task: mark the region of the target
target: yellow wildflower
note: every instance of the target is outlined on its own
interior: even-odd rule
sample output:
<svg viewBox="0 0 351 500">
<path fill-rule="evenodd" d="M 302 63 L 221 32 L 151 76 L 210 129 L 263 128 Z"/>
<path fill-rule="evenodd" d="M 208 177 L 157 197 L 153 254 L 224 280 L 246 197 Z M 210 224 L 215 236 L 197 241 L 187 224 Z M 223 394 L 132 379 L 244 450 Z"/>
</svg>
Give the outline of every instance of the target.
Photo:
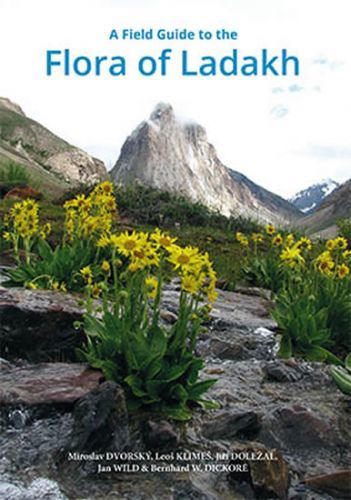
<svg viewBox="0 0 351 500">
<path fill-rule="evenodd" d="M 318 266 L 318 270 L 323 274 L 330 276 L 332 275 L 332 270 L 333 270 L 335 266 L 335 262 L 332 260 L 323 260 L 319 262 Z"/>
<path fill-rule="evenodd" d="M 278 234 L 276 234 L 272 240 L 272 244 L 275 246 L 281 246 L 283 243 L 283 238 L 279 232 Z"/>
<path fill-rule="evenodd" d="M 180 268 L 184 271 L 189 271 L 192 267 L 201 266 L 202 262 L 201 256 L 198 249 L 194 247 L 188 246 L 184 248 L 176 245 L 172 245 L 169 249 L 170 256 L 168 258 L 169 262 L 173 265 L 175 270 Z"/>
<path fill-rule="evenodd" d="M 337 237 L 334 241 L 335 248 L 342 250 L 344 250 L 346 249 L 348 244 L 346 238 L 342 237 Z"/>
<path fill-rule="evenodd" d="M 102 235 L 98 241 L 97 244 L 97 246 L 103 248 L 109 245 L 110 243 L 110 237 L 106 235 Z"/>
<path fill-rule="evenodd" d="M 91 284 L 92 282 L 93 277 L 93 273 L 90 267 L 91 266 L 86 266 L 80 270 L 80 273 L 84 279 L 88 284 Z"/>
<path fill-rule="evenodd" d="M 99 285 L 98 284 L 94 284 L 91 289 L 91 294 L 93 298 L 98 298 L 101 292 L 101 289 Z"/>
<path fill-rule="evenodd" d="M 312 243 L 310 239 L 306 237 L 301 237 L 296 244 L 297 248 L 309 250 L 313 249 L 312 248 Z"/>
<path fill-rule="evenodd" d="M 110 265 L 108 261 L 104 260 L 101 265 L 101 268 L 103 272 L 108 273 L 110 272 Z"/>
<path fill-rule="evenodd" d="M 265 228 L 267 234 L 269 235 L 273 235 L 276 231 L 275 227 L 271 224 L 267 224 Z"/>
<path fill-rule="evenodd" d="M 156 243 L 164 248 L 167 248 L 174 244 L 177 239 L 178 238 L 172 238 L 168 235 L 164 233 L 161 232 L 159 228 L 156 228 L 154 232 L 151 235 L 151 240 L 155 241 L 155 243 Z"/>
<path fill-rule="evenodd" d="M 51 281 L 50 286 L 51 284 L 51 289 L 56 291 L 59 290 L 60 286 L 59 282 L 55 281 Z"/>
<path fill-rule="evenodd" d="M 236 232 L 236 240 L 243 246 L 247 246 L 249 245 L 249 241 L 247 237 L 241 232 Z"/>
<path fill-rule="evenodd" d="M 29 289 L 35 290 L 39 288 L 38 287 L 37 283 L 36 283 L 32 281 L 27 283 L 26 282 L 26 287 Z"/>
<path fill-rule="evenodd" d="M 145 281 L 146 287 L 147 285 L 149 299 L 150 298 L 155 300 L 156 296 L 158 285 L 158 281 L 156 277 L 152 276 L 148 276 Z"/>
<path fill-rule="evenodd" d="M 122 233 L 118 235 L 113 235 L 109 238 L 111 243 L 123 256 L 129 257 L 133 255 L 136 250 L 140 250 L 147 240 L 147 235 L 144 233 L 136 233 L 134 230 L 131 234 L 127 232 Z"/>
<path fill-rule="evenodd" d="M 137 263 L 139 268 L 142 269 L 146 267 L 154 265 L 158 267 L 159 261 L 159 256 L 154 246 L 149 242 L 145 242 L 143 247 L 136 250 L 132 253 L 132 259 L 133 263 Z"/>
<path fill-rule="evenodd" d="M 293 247 L 288 247 L 283 250 L 280 255 L 281 260 L 287 263 L 290 267 L 294 267 L 298 264 L 304 264 L 304 259 L 301 255 L 301 250 L 295 246 Z"/>
<path fill-rule="evenodd" d="M 338 277 L 341 279 L 345 278 L 350 272 L 350 268 L 345 264 L 342 264 L 338 266 L 337 271 Z"/>
<path fill-rule="evenodd" d="M 252 233 L 251 237 L 254 242 L 257 243 L 261 243 L 263 240 L 264 239 L 262 234 L 260 233 Z"/>
<path fill-rule="evenodd" d="M 291 233 L 287 235 L 286 240 L 286 246 L 289 246 L 287 247 L 293 246 L 295 242 L 295 238 L 293 234 Z"/>
<path fill-rule="evenodd" d="M 333 239 L 326 241 L 326 245 L 325 245 L 328 251 L 332 251 L 335 247 L 335 240 L 331 240 Z"/>
<path fill-rule="evenodd" d="M 186 275 L 182 276 L 181 282 L 181 286 L 183 290 L 189 293 L 194 295 L 194 294 L 198 293 L 201 283 L 200 281 L 196 279 L 193 275 L 189 274 L 184 274 Z"/>
</svg>

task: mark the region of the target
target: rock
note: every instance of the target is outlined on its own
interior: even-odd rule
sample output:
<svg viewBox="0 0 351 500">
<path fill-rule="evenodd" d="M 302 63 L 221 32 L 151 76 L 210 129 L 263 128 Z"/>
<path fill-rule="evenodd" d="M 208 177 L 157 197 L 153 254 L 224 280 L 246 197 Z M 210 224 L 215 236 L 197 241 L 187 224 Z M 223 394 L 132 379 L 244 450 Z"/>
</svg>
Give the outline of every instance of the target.
<svg viewBox="0 0 351 500">
<path fill-rule="evenodd" d="M 255 330 L 262 327 L 272 330 L 276 329 L 277 325 L 271 318 L 269 313 L 270 307 L 270 302 L 263 297 L 254 295 L 250 296 L 235 292 L 219 291 L 219 295 L 217 300 L 211 313 L 213 320 L 213 330 L 227 329 L 229 327 L 235 327 L 242 331 Z"/>
<path fill-rule="evenodd" d="M 27 186 L 22 186 L 24 187 L 16 187 L 8 191 L 4 197 L 4 199 L 9 199 L 13 198 L 23 200 L 28 198 L 32 198 L 33 199 L 38 200 L 42 199 L 42 194 L 37 190 L 31 187 Z"/>
<path fill-rule="evenodd" d="M 276 360 L 266 364 L 265 369 L 266 377 L 268 381 L 287 382 L 295 382 L 302 379 L 305 375 L 309 373 L 309 369 L 304 367 L 302 364 L 296 363 L 292 366 L 291 362 L 287 362 L 283 360 Z"/>
<path fill-rule="evenodd" d="M 334 498 L 341 499 L 350 499 L 351 495 L 351 470 L 342 470 L 329 474 L 316 476 L 305 479 L 305 484 L 312 489 L 322 493 L 326 493 Z"/>
<path fill-rule="evenodd" d="M 29 416 L 27 411 L 24 411 L 20 409 L 16 409 L 14 410 L 9 412 L 8 419 L 9 424 L 13 426 L 14 428 L 19 429 L 23 428 L 26 424 Z"/>
<path fill-rule="evenodd" d="M 3 500 L 68 500 L 68 498 L 61 492 L 59 487 L 56 482 L 46 478 L 36 478 L 28 487 L 24 486 L 19 486 L 6 482 L 0 482 L 0 498 Z"/>
<path fill-rule="evenodd" d="M 201 356 L 212 356 L 216 358 L 233 360 L 238 359 L 244 359 L 248 357 L 247 349 L 243 345 L 239 343 L 229 342 L 224 341 L 217 337 L 213 337 L 204 341 L 200 341 L 197 348 L 197 353 Z"/>
<path fill-rule="evenodd" d="M 100 381 L 103 377 L 102 373 L 96 370 L 88 369 L 86 364 L 50 363 L 42 363 L 37 365 L 33 365 L 25 367 L 15 368 L 1 372 L 0 385 L 0 405 L 27 405 L 31 406 L 45 404 L 71 404 L 87 394 L 92 390 L 98 387 Z"/>
<path fill-rule="evenodd" d="M 23 489 L 11 483 L 0 481 L 0 498 L 4 500 L 23 500 Z"/>
<path fill-rule="evenodd" d="M 257 443 L 253 443 L 247 447 L 243 445 L 236 448 L 232 451 L 237 454 L 241 453 L 251 455 L 252 453 L 256 457 L 266 457 L 260 460 L 240 459 L 233 460 L 231 464 L 240 465 L 247 464 L 248 472 L 233 472 L 229 473 L 229 480 L 234 483 L 241 482 L 249 484 L 253 491 L 256 499 L 271 499 L 275 498 L 282 499 L 286 499 L 289 486 L 289 471 L 288 466 L 281 453 L 275 449 L 268 449 Z"/>
<path fill-rule="evenodd" d="M 24 492 L 23 500 L 68 500 L 66 496 L 62 494 L 57 483 L 56 482 L 46 478 L 36 478 Z"/>
<path fill-rule="evenodd" d="M 86 185 L 93 185 L 107 178 L 105 166 L 103 162 L 93 157 L 84 151 L 77 148 L 71 148 L 70 149 L 56 153 L 48 158 L 46 162 L 47 167 L 61 175 L 66 181 L 74 183 L 77 185 L 81 184 Z"/>
<path fill-rule="evenodd" d="M 20 288 L 0 288 L 0 315 L 1 319 L 0 330 L 0 340 L 3 351 L 9 359 L 22 357 L 36 362 L 51 359 L 75 359 L 75 348 L 81 345 L 84 338 L 83 332 L 75 330 L 73 325 L 75 321 L 82 319 L 82 310 L 77 304 L 77 298 L 71 295 L 58 292 L 42 290 L 28 290 Z"/>
<path fill-rule="evenodd" d="M 252 411 L 244 412 L 235 412 L 223 411 L 213 415 L 210 421 L 205 423 L 202 429 L 202 434 L 207 438 L 212 440 L 219 439 L 227 440 L 235 437 L 244 438 L 246 439 L 256 437 L 260 429 L 260 419 L 259 415 Z"/>
<path fill-rule="evenodd" d="M 73 429 L 68 441 L 67 450 L 84 452 L 95 451 L 122 451 L 128 446 L 129 442 L 128 413 L 127 413 L 125 396 L 122 387 L 114 382 L 105 382 L 79 400 L 75 406 L 73 414 L 74 420 Z"/>
<path fill-rule="evenodd" d="M 160 316 L 162 320 L 169 324 L 174 324 L 177 320 L 178 319 L 177 315 L 170 311 L 162 310 L 160 312 Z"/>
<path fill-rule="evenodd" d="M 145 443 L 150 450 L 171 451 L 177 448 L 179 444 L 179 433 L 175 430 L 174 426 L 167 421 L 163 420 L 157 421 L 152 420 L 148 420 L 145 425 L 144 429 L 143 438 Z"/>
<path fill-rule="evenodd" d="M 302 405 L 298 404 L 289 406 L 285 406 L 275 409 L 272 413 L 265 416 L 263 422 L 263 435 L 265 435 L 267 430 L 271 438 L 270 442 L 274 445 L 282 447 L 297 448 L 316 448 L 334 446 L 339 443 L 339 437 L 336 433 L 335 429 L 332 429 L 327 419 Z"/>
</svg>

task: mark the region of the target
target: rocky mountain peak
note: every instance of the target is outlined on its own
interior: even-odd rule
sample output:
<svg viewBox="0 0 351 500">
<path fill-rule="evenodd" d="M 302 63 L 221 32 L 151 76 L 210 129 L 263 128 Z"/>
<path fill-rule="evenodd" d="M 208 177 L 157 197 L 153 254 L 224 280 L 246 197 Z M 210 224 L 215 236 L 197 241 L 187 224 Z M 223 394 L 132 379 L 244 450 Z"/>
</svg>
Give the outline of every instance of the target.
<svg viewBox="0 0 351 500">
<path fill-rule="evenodd" d="M 172 107 L 169 103 L 159 102 L 155 107 L 153 111 L 150 116 L 150 120 L 155 123 L 161 126 L 170 123 L 174 124 L 175 120 L 175 115 Z"/>
<path fill-rule="evenodd" d="M 227 216 L 247 216 L 257 220 L 284 223 L 298 216 L 299 211 L 283 199 L 261 188 L 244 177 L 242 179 L 231 175 L 229 169 L 222 164 L 213 145 L 208 141 L 205 128 L 197 123 L 184 122 L 178 118 L 170 104 L 159 103 L 151 114 L 149 119 L 141 123 L 124 142 L 119 159 L 110 174 L 114 181 L 125 185 L 137 183 L 184 195 L 193 201 L 202 203 L 212 209 L 220 212 Z"/>
<path fill-rule="evenodd" d="M 21 107 L 17 104 L 13 102 L 9 99 L 5 97 L 0 97 L 0 107 L 2 107 L 15 112 L 24 116 L 26 116 Z"/>
</svg>

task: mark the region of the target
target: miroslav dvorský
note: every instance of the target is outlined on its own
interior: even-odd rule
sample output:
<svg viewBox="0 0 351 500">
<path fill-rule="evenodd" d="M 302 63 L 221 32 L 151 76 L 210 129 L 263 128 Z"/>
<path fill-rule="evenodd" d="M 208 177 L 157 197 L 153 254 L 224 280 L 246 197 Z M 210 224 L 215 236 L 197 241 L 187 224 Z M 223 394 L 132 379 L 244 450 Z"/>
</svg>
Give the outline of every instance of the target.
<svg viewBox="0 0 351 500">
<path fill-rule="evenodd" d="M 230 53 L 218 55 L 206 55 L 199 57 L 187 50 L 183 50 L 175 53 L 170 49 L 165 49 L 157 56 L 146 55 L 140 58 L 139 65 L 139 72 L 144 76 L 166 76 L 172 64 L 172 75 L 174 75 L 174 67 L 179 70 L 180 75 L 188 77 L 204 77 L 223 76 L 227 77 L 282 76 L 298 76 L 300 72 L 300 62 L 298 57 L 289 53 L 287 49 L 283 49 L 278 53 L 273 53 L 267 49 L 263 49 L 255 55 L 248 55 L 238 49 L 233 49 Z M 79 55 L 72 53 L 70 49 L 62 50 L 47 50 L 46 55 L 46 76 L 109 76 L 116 77 L 128 75 L 128 61 L 123 55 L 93 55 Z"/>
</svg>

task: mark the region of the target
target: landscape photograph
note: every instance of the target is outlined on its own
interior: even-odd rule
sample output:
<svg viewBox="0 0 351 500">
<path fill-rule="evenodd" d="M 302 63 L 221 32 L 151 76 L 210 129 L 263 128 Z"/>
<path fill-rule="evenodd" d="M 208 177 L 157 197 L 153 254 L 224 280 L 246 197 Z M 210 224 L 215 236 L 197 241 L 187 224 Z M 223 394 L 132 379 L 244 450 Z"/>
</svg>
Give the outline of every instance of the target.
<svg viewBox="0 0 351 500">
<path fill-rule="evenodd" d="M 173 5 L 157 0 L 2 1 L 0 11 L 0 207 L 0 500 L 120 499 L 125 500 L 334 500 L 351 498 L 351 189 L 350 102 L 351 67 L 347 1 L 258 0 L 180 1 Z M 115 69 L 91 72 L 93 62 L 114 61 Z M 282 74 L 276 71 L 280 52 L 290 57 Z M 236 53 L 243 54 L 243 69 L 238 71 Z M 180 64 L 186 50 L 188 69 Z M 200 59 L 200 70 L 189 73 Z"/>
</svg>

